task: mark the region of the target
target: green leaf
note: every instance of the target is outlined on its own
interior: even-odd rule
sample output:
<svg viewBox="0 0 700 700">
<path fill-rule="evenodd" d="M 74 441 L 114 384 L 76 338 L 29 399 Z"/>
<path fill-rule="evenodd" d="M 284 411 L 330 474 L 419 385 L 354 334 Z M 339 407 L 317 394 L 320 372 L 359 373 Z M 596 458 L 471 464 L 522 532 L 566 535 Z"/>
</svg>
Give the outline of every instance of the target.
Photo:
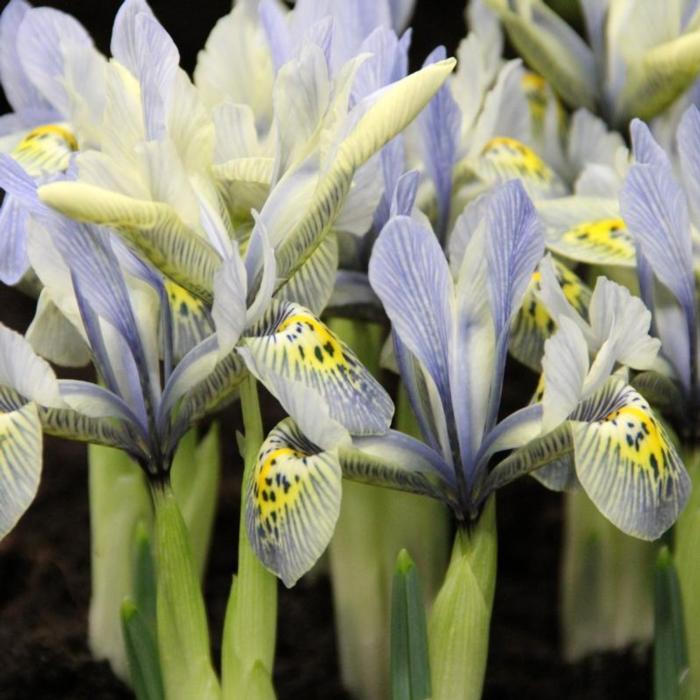
<svg viewBox="0 0 700 700">
<path fill-rule="evenodd" d="M 393 700 L 423 700 L 430 697 L 430 672 L 425 614 L 420 583 L 417 574 L 416 568 L 405 548 L 398 555 L 392 586 L 391 637 L 391 664 L 392 696 Z"/>
<path fill-rule="evenodd" d="M 133 590 L 134 604 L 138 610 L 141 617 L 151 630 L 156 631 L 156 576 L 151 547 L 151 539 L 149 531 L 145 523 L 141 520 L 136 526 L 134 549 Z"/>
<path fill-rule="evenodd" d="M 222 643 L 222 700 L 236 700 L 256 696 L 246 694 L 253 674 L 253 684 L 258 688 L 264 685 L 259 675 L 266 674 L 270 680 L 274 662 L 277 610 L 277 578 L 267 571 L 255 555 L 247 534 L 245 517 L 248 486 L 252 478 L 257 456 L 263 437 L 257 385 L 255 379 L 249 376 L 241 387 L 241 403 L 245 436 L 238 439 L 245 465 L 241 491 L 241 508 L 239 526 L 238 559 L 238 571 L 233 580 L 225 615 Z"/>
<path fill-rule="evenodd" d="M 202 593 L 197 575 L 193 565 L 188 534 L 174 495 L 168 483 L 155 484 L 151 486 L 156 518 L 157 587 L 157 611 L 158 645 L 165 688 L 168 700 L 218 700 L 220 695 L 219 684 L 212 666 L 207 620 Z"/>
<path fill-rule="evenodd" d="M 149 623 L 139 611 L 136 605 L 131 599 L 127 598 L 122 604 L 121 613 L 122 626 L 132 686 L 137 700 L 165 700 L 165 696 L 161 674 L 157 647 Z"/>
<path fill-rule="evenodd" d="M 658 556 L 655 575 L 655 629 L 654 652 L 654 700 L 678 700 L 682 697 L 681 690 L 688 665 L 680 585 L 672 557 L 667 547 L 663 547 Z"/>
<path fill-rule="evenodd" d="M 221 468 L 219 430 L 218 423 L 214 423 L 201 441 L 197 442 L 197 428 L 191 429 L 180 442 L 174 458 L 171 473 L 172 486 L 188 530 L 195 568 L 201 581 L 204 574 L 218 497 Z"/>
</svg>

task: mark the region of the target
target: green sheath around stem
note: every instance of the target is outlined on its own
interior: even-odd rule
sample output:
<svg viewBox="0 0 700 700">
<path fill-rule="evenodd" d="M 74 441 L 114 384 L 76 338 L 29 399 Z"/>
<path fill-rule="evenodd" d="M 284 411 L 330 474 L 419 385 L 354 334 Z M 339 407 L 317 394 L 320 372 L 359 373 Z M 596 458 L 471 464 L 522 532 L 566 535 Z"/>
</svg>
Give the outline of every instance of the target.
<svg viewBox="0 0 700 700">
<path fill-rule="evenodd" d="M 488 653 L 490 623 L 496 579 L 497 547 L 495 499 L 492 495 L 479 519 L 469 530 L 462 528 L 456 534 L 451 558 L 443 585 L 434 604 L 428 626 L 429 645 L 433 700 L 477 700 L 481 697 Z"/>
<path fill-rule="evenodd" d="M 390 625 L 391 587 L 397 554 L 404 547 L 410 552 L 423 582 L 424 599 L 427 607 L 432 603 L 445 571 L 449 538 L 449 515 L 442 504 L 427 497 L 344 481 L 341 512 L 329 550 L 329 555 L 341 672 L 344 686 L 359 700 L 377 700 L 390 697 L 390 652 L 387 631 Z M 355 350 L 363 363 L 377 378 L 380 374 L 379 361 L 385 333 L 382 325 L 356 320 L 334 318 L 329 320 L 329 327 Z M 418 437 L 418 428 L 405 392 L 400 388 L 396 411 L 396 429 Z"/>
<path fill-rule="evenodd" d="M 636 643 L 650 644 L 653 634 L 653 575 L 657 549 L 657 544 L 636 539 L 621 532 L 600 513 L 582 489 L 564 494 L 565 518 L 562 548 L 561 603 L 561 626 L 564 657 L 572 663 L 593 652 L 622 649 Z"/>
<path fill-rule="evenodd" d="M 192 560 L 189 536 L 175 497 L 168 481 L 151 484 L 151 490 L 155 513 L 156 535 L 157 595 L 157 621 L 158 643 L 164 686 L 168 700 L 218 700 L 220 693 L 218 680 L 212 666 L 207 621 L 199 579 Z"/>
<path fill-rule="evenodd" d="M 133 596 L 133 553 L 136 530 L 140 523 L 151 524 L 152 508 L 145 476 L 139 466 L 120 450 L 96 445 L 88 445 L 88 454 L 92 584 L 89 617 L 89 641 L 91 652 L 96 659 L 107 659 L 116 675 L 128 682 L 129 677 L 120 612 L 124 597 Z"/>
<path fill-rule="evenodd" d="M 256 380 L 249 376 L 242 384 L 240 392 L 245 434 L 242 441 L 244 468 L 241 492 L 241 507 L 239 533 L 238 572 L 234 579 L 226 613 L 222 650 L 222 680 L 224 700 L 238 700 L 242 698 L 260 699 L 274 696 L 271 680 L 276 639 L 277 599 L 277 578 L 263 567 L 252 549 L 247 534 L 245 515 L 247 487 L 252 475 L 258 452 L 263 440 L 263 433 Z"/>
<path fill-rule="evenodd" d="M 674 558 L 679 581 L 682 599 L 684 624 L 687 646 L 687 657 L 689 669 L 684 696 L 687 700 L 698 700 L 700 696 L 700 450 L 689 449 L 684 453 L 684 461 L 692 480 L 693 488 L 690 498 L 675 527 L 675 539 Z"/>
</svg>

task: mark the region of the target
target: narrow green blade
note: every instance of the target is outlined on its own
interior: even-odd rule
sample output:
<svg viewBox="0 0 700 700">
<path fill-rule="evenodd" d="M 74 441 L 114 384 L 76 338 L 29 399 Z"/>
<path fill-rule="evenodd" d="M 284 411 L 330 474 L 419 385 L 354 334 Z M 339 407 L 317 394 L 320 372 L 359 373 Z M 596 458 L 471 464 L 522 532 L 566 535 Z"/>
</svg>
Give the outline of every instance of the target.
<svg viewBox="0 0 700 700">
<path fill-rule="evenodd" d="M 122 626 L 132 686 L 137 700 L 165 700 L 164 692 L 160 669 L 160 664 L 155 640 L 149 624 L 131 599 L 126 598 L 122 604 L 121 613 Z"/>
<path fill-rule="evenodd" d="M 687 672 L 687 654 L 683 621 L 681 593 L 676 569 L 668 548 L 664 546 L 659 553 L 655 574 L 655 630 L 654 653 L 654 700 L 679 700 L 682 696 L 682 685 Z"/>
<path fill-rule="evenodd" d="M 134 551 L 133 587 L 134 603 L 144 623 L 148 625 L 149 629 L 155 634 L 156 614 L 156 583 L 155 568 L 152 553 L 150 536 L 145 523 L 141 521 L 137 526 L 135 534 Z"/>
<path fill-rule="evenodd" d="M 407 551 L 403 549 L 399 554 L 393 579 L 392 594 L 391 629 L 391 679 L 393 700 L 424 700 L 431 696 L 430 675 L 425 614 L 422 594 L 416 568 Z"/>
</svg>

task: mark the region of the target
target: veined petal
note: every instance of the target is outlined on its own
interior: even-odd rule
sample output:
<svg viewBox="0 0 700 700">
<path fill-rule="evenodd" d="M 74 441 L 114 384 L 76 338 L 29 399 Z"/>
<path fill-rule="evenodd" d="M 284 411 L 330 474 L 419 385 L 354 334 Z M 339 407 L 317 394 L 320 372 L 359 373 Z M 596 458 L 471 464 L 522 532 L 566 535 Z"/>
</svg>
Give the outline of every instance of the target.
<svg viewBox="0 0 700 700">
<path fill-rule="evenodd" d="M 6 413 L 0 413 L 0 540 L 11 531 L 33 500 L 37 491 L 41 474 L 42 460 L 42 429 L 35 403 L 29 403 L 17 410 Z"/>
<path fill-rule="evenodd" d="M 633 238 L 621 217 L 617 200 L 592 197 L 574 196 L 538 202 L 537 209 L 545 226 L 546 242 L 547 248 L 560 255 L 581 262 L 597 265 L 613 265 L 635 267 L 635 247 Z"/>
<path fill-rule="evenodd" d="M 439 237 L 444 239 L 448 220 L 452 190 L 452 171 L 459 154 L 461 123 L 461 112 L 448 86 L 443 85 L 418 118 L 424 162 L 427 173 L 432 181 L 436 191 L 438 207 L 437 232 Z M 424 65 L 429 65 L 446 57 L 445 47 L 438 47 L 427 58 Z"/>
<path fill-rule="evenodd" d="M 564 421 L 573 411 L 583 396 L 584 384 L 589 367 L 588 345 L 584 336 L 579 327 L 567 317 L 561 317 L 559 321 L 559 329 L 545 344 L 545 352 L 543 360 L 544 386 L 542 432 L 547 433 Z"/>
<path fill-rule="evenodd" d="M 28 213 L 21 203 L 10 194 L 5 194 L 0 211 L 0 281 L 7 285 L 14 285 L 19 281 L 28 269 L 26 230 Z"/>
<path fill-rule="evenodd" d="M 50 104 L 63 115 L 71 114 L 71 98 L 65 86 L 65 63 L 67 50 L 72 46 L 92 48 L 93 44 L 89 35 L 79 22 L 69 15 L 51 8 L 31 8 L 25 15 L 17 31 L 16 40 L 17 51 L 24 70 L 34 84 Z"/>
<path fill-rule="evenodd" d="M 700 226 L 700 113 L 695 105 L 691 105 L 682 117 L 677 131 L 678 153 L 683 179 L 683 183 L 689 194 L 688 200 L 696 227 Z"/>
<path fill-rule="evenodd" d="M 618 380 L 612 379 L 613 388 L 600 412 L 592 421 L 572 421 L 571 425 L 578 478 L 592 501 L 608 519 L 625 533 L 647 540 L 655 540 L 671 526 L 684 506 L 690 491 L 690 480 L 681 460 L 662 425 L 655 417 L 648 404 L 635 390 Z"/>
<path fill-rule="evenodd" d="M 40 406 L 59 407 L 64 405 L 60 395 L 58 381 L 53 370 L 47 362 L 36 355 L 27 340 L 18 333 L 0 324 L 0 388 L 8 388 L 18 393 L 27 401 L 36 401 Z"/>
<path fill-rule="evenodd" d="M 569 423 L 564 423 L 552 431 L 531 441 L 505 458 L 490 471 L 478 493 L 477 504 L 483 503 L 490 494 L 521 476 L 527 474 L 531 474 L 549 488 L 555 490 L 563 490 L 573 487 L 576 482 L 573 456 L 574 450 Z"/>
<path fill-rule="evenodd" d="M 409 218 L 403 216 L 392 219 L 385 227 L 375 243 L 369 267 L 370 282 L 382 301 L 394 329 L 401 341 L 423 366 L 434 381 L 443 403 L 447 404 L 450 400 L 449 360 L 451 341 L 454 330 L 454 289 L 445 257 L 434 234 Z"/>
<path fill-rule="evenodd" d="M 246 315 L 246 322 L 248 326 L 257 322 L 267 307 L 273 294 L 276 280 L 276 260 L 266 227 L 257 212 L 253 212 L 255 223 L 245 255 L 245 267 L 248 285 L 247 294 L 249 305 Z"/>
<path fill-rule="evenodd" d="M 110 46 L 111 52 L 114 58 L 134 75 L 138 75 L 140 60 L 140 52 L 143 48 L 137 31 L 136 16 L 141 13 L 152 15 L 152 11 L 146 0 L 125 0 L 120 7 L 115 17 Z"/>
<path fill-rule="evenodd" d="M 189 351 L 215 331 L 214 323 L 209 308 L 201 298 L 194 295 L 178 284 L 170 279 L 166 278 L 163 283 L 164 289 L 170 309 L 170 314 L 172 321 L 172 338 L 173 358 L 175 362 L 179 362 Z"/>
<path fill-rule="evenodd" d="M 290 233 L 284 244 L 277 249 L 278 273 L 283 280 L 292 276 L 298 267 L 302 266 L 324 239 L 341 209 L 356 170 L 411 122 L 444 82 L 454 66 L 454 59 L 449 59 L 431 65 L 395 83 L 364 100 L 355 108 L 361 115 L 350 132 L 335 149 L 328 168 L 319 179 L 312 199 L 302 218 Z"/>
<path fill-rule="evenodd" d="M 351 445 L 341 445 L 338 450 L 340 464 L 345 478 L 355 481 L 429 496 L 440 500 L 453 507 L 457 504 L 457 487 L 453 470 L 442 458 L 440 454 L 416 439 L 402 433 L 392 430 L 381 436 L 354 438 Z"/>
<path fill-rule="evenodd" d="M 685 194 L 675 179 L 668 159 L 655 142 L 644 124 L 635 119 L 631 127 L 635 156 L 639 162 L 632 166 L 620 194 L 620 200 L 623 217 L 659 280 L 674 294 L 684 308 L 692 337 L 695 331 L 694 277 L 692 267 L 692 251 L 689 214 Z"/>
<path fill-rule="evenodd" d="M 305 308 L 293 303 L 273 301 L 265 315 L 241 340 L 242 351 L 249 368 L 264 384 L 269 373 L 300 382 L 317 392 L 328 405 L 331 416 L 353 434 L 382 434 L 388 429 L 393 412 L 393 404 L 384 390 L 361 363 L 353 351 L 330 331 L 327 327 Z"/>
<path fill-rule="evenodd" d="M 632 295 L 628 289 L 611 281 L 604 277 L 598 277 L 589 306 L 589 315 L 593 343 L 591 349 L 595 351 L 600 349 L 593 368 L 600 362 L 606 363 L 600 356 L 607 354 L 610 359 L 610 369 L 605 373 L 608 374 L 615 362 L 640 370 L 651 368 L 660 349 L 660 341 L 650 336 L 651 313 L 639 298 Z"/>
<path fill-rule="evenodd" d="M 486 184 L 503 183 L 516 178 L 521 180 L 532 197 L 543 198 L 562 196 L 566 191 L 566 187 L 559 177 L 542 159 L 536 152 L 519 140 L 509 137 L 497 136 L 489 140 L 475 159 L 460 162 L 455 168 L 455 178 L 458 182 L 466 174 L 470 174 L 473 170 Z"/>
<path fill-rule="evenodd" d="M 20 59 L 17 44 L 17 37 L 20 25 L 27 12 L 31 9 L 31 5 L 23 0 L 12 0 L 7 4 L 0 17 L 0 79 L 8 102 L 15 112 L 21 113 L 26 110 L 51 110 L 50 105 L 37 89 L 25 72 Z"/>
<path fill-rule="evenodd" d="M 80 367 L 86 365 L 90 360 L 90 351 L 84 339 L 76 328 L 66 317 L 53 302 L 49 291 L 44 287 L 40 294 L 34 318 L 26 332 L 25 337 L 37 353 L 42 357 L 56 364 L 68 367 Z"/>
<path fill-rule="evenodd" d="M 221 263 L 221 258 L 206 241 L 188 228 L 169 205 L 158 202 L 139 200 L 94 186 L 75 182 L 56 182 L 39 188 L 39 195 L 43 202 L 73 219 L 117 227 L 129 243 L 135 247 L 161 271 L 190 291 L 205 300 L 211 302 L 214 275 Z"/>
<path fill-rule="evenodd" d="M 274 428 L 262 445 L 247 493 L 246 520 L 248 535 L 254 550 L 265 566 L 282 579 L 289 588 L 310 569 L 326 548 L 333 533 L 340 509 L 342 474 L 335 451 L 324 452 L 307 440 L 292 419 L 285 419 Z"/>
<path fill-rule="evenodd" d="M 516 180 L 495 188 L 489 197 L 485 212 L 485 223 L 488 228 L 487 259 L 489 270 L 489 283 L 492 312 L 497 336 L 507 331 L 513 316 L 519 308 L 528 285 L 537 265 L 544 254 L 544 239 L 533 205 L 521 183 Z"/>
<path fill-rule="evenodd" d="M 224 261 L 214 278 L 214 301 L 212 309 L 212 317 L 216 327 L 221 357 L 230 353 L 238 341 L 246 326 L 246 296 L 247 288 L 246 269 L 236 249 L 229 258 Z"/>
</svg>

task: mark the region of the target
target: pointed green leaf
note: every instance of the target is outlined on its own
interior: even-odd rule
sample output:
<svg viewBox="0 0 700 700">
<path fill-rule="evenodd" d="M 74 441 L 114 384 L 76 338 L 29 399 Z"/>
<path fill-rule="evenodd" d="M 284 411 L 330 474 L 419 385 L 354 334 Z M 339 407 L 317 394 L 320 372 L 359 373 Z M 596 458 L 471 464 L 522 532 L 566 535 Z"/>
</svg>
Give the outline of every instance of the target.
<svg viewBox="0 0 700 700">
<path fill-rule="evenodd" d="M 157 647 L 149 624 L 137 608 L 135 603 L 127 597 L 122 604 L 121 615 L 123 634 L 132 686 L 137 700 L 165 700 Z"/>
<path fill-rule="evenodd" d="M 142 520 L 136 527 L 134 546 L 133 591 L 134 604 L 144 622 L 154 633 L 156 620 L 156 577 L 151 545 L 151 539 L 148 529 Z"/>
<path fill-rule="evenodd" d="M 679 700 L 683 697 L 682 690 L 688 669 L 688 664 L 683 616 L 683 604 L 677 572 L 671 555 L 667 547 L 663 547 L 659 553 L 655 573 L 654 674 L 654 700 Z"/>
<path fill-rule="evenodd" d="M 405 548 L 398 555 L 392 586 L 391 627 L 391 664 L 392 696 L 393 700 L 424 700 L 431 697 L 427 633 L 422 591 L 415 566 Z"/>
</svg>

